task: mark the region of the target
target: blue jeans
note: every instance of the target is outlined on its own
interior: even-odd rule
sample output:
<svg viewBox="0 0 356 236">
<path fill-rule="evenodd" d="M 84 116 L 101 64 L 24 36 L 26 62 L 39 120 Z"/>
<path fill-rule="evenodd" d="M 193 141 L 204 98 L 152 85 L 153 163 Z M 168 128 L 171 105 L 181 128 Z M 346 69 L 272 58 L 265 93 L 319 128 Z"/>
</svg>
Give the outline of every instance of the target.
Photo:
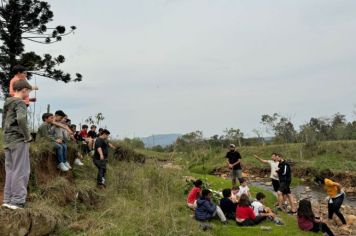
<svg viewBox="0 0 356 236">
<path fill-rule="evenodd" d="M 60 144 L 56 143 L 54 143 L 55 147 L 55 149 L 57 161 L 58 165 L 59 163 L 63 163 L 67 162 L 67 145 L 64 143 Z"/>
</svg>

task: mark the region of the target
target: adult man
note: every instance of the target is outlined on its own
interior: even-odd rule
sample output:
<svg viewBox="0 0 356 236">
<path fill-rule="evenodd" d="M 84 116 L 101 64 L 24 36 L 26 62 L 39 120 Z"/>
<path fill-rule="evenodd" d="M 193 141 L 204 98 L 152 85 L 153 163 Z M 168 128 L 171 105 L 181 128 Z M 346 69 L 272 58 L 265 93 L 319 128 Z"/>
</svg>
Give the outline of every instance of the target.
<svg viewBox="0 0 356 236">
<path fill-rule="evenodd" d="M 14 83 L 13 87 L 14 93 L 13 97 L 7 98 L 4 105 L 2 122 L 2 126 L 4 133 L 5 166 L 6 178 L 5 176 L 4 199 L 3 206 L 12 209 L 23 208 L 25 204 L 27 195 L 27 189 L 30 172 L 29 145 L 31 138 L 27 121 L 27 108 L 24 100 L 28 95 L 32 87 L 28 83 L 26 80 L 19 80 Z"/>
<path fill-rule="evenodd" d="M 94 165 L 98 168 L 97 182 L 97 186 L 100 188 L 105 188 L 106 184 L 105 183 L 105 179 L 106 169 L 108 158 L 109 146 L 107 140 L 110 134 L 109 130 L 104 129 L 101 135 L 96 139 L 95 144 L 95 151 L 94 155 L 93 160 Z"/>
<path fill-rule="evenodd" d="M 17 65 L 13 67 L 12 71 L 14 76 L 10 81 L 9 88 L 9 92 L 10 96 L 14 96 L 15 93 L 14 88 L 14 83 L 20 80 L 24 80 L 27 81 L 27 73 L 26 68 L 20 65 Z M 24 100 L 26 105 L 29 106 L 30 102 L 36 102 L 36 98 L 29 98 L 29 94 L 22 100 Z M 37 86 L 33 86 L 29 85 L 31 86 L 31 90 L 38 90 L 38 88 Z"/>
<path fill-rule="evenodd" d="M 227 159 L 226 161 L 229 168 L 230 170 L 231 168 L 232 187 L 236 186 L 236 179 L 237 177 L 239 181 L 241 184 L 242 178 L 241 157 L 240 153 L 236 150 L 236 148 L 234 144 L 230 144 L 230 149 L 228 153 L 227 151 L 226 158 Z"/>
<path fill-rule="evenodd" d="M 271 160 L 265 160 L 256 155 L 253 156 L 262 163 L 267 164 L 271 165 L 270 166 L 271 171 L 270 172 L 270 176 L 275 193 L 276 192 L 277 192 L 280 186 L 279 181 L 279 177 L 277 172 L 279 163 L 277 160 L 276 155 L 277 155 L 276 153 L 272 153 Z"/>
<path fill-rule="evenodd" d="M 277 193 L 278 195 L 278 199 L 279 209 L 283 210 L 283 202 L 284 196 L 286 196 L 290 205 L 291 209 L 288 213 L 295 214 L 296 212 L 296 207 L 294 201 L 294 199 L 291 193 L 290 186 L 292 179 L 291 169 L 289 163 L 283 159 L 283 158 L 281 154 L 277 154 L 276 156 L 276 160 L 279 161 L 278 169 L 277 172 L 279 177 L 280 185 Z"/>
</svg>

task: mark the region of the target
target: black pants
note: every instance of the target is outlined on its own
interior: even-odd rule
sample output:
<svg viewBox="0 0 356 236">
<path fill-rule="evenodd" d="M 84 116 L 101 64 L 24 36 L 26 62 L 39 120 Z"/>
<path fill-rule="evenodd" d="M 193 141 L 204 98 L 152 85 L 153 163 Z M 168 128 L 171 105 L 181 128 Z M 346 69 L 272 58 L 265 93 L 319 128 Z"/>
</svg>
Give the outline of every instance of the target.
<svg viewBox="0 0 356 236">
<path fill-rule="evenodd" d="M 329 202 L 328 205 L 328 218 L 331 219 L 332 219 L 334 212 L 337 215 L 344 225 L 345 223 L 346 225 L 346 221 L 344 217 L 340 211 L 341 206 L 343 202 L 344 198 L 345 195 L 343 193 L 342 195 L 336 198 L 332 198 L 332 203 Z"/>
<path fill-rule="evenodd" d="M 107 160 L 98 160 L 94 158 L 93 160 L 94 164 L 98 169 L 97 182 L 98 185 L 104 185 L 105 183 L 105 178 L 106 170 Z"/>
<path fill-rule="evenodd" d="M 246 219 L 242 222 L 241 223 L 237 222 L 238 225 L 243 226 L 251 226 L 256 225 L 260 223 L 267 218 L 265 217 L 267 216 L 256 216 L 256 218 L 254 219 Z"/>
<path fill-rule="evenodd" d="M 325 223 L 314 223 L 313 228 L 309 231 L 315 232 L 317 232 L 315 233 L 322 231 L 320 232 L 326 233 L 330 236 L 334 236 L 333 232 L 330 229 Z"/>
<path fill-rule="evenodd" d="M 279 180 L 271 179 L 273 188 L 276 193 L 280 187 L 280 184 Z"/>
</svg>

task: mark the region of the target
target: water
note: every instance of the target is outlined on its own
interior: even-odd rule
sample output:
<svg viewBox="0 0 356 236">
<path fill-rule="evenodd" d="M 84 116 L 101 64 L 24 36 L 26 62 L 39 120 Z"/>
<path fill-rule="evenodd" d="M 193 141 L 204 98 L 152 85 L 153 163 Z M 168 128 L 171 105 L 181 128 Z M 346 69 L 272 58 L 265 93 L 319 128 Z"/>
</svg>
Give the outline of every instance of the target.
<svg viewBox="0 0 356 236">
<path fill-rule="evenodd" d="M 326 200 L 325 200 L 327 196 L 323 189 L 321 187 L 313 185 L 310 186 L 306 185 L 298 185 L 298 186 L 291 188 L 292 192 L 296 197 L 299 201 L 299 199 L 309 198 L 315 201 L 319 201 L 320 202 L 325 201 L 326 203 Z M 345 199 L 344 201 L 344 205 L 347 205 L 352 207 L 356 207 L 356 195 L 349 195 L 347 194 Z M 262 182 L 251 181 L 251 184 L 273 192 L 274 192 L 273 187 L 271 186 L 267 186 Z M 305 191 L 306 187 L 310 187 L 310 191 Z"/>
</svg>

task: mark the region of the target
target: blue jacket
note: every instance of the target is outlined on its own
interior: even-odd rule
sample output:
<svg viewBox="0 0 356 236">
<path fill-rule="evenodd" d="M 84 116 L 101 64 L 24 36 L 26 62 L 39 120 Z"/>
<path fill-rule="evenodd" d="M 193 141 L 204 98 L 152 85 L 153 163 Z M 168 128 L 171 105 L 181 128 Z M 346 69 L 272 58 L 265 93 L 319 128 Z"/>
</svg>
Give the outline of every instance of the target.
<svg viewBox="0 0 356 236">
<path fill-rule="evenodd" d="M 216 210 L 216 205 L 214 204 L 210 201 L 202 197 L 197 200 L 197 207 L 195 211 L 195 218 L 200 221 L 203 221 L 208 220 L 212 218 L 214 213 Z"/>
</svg>

